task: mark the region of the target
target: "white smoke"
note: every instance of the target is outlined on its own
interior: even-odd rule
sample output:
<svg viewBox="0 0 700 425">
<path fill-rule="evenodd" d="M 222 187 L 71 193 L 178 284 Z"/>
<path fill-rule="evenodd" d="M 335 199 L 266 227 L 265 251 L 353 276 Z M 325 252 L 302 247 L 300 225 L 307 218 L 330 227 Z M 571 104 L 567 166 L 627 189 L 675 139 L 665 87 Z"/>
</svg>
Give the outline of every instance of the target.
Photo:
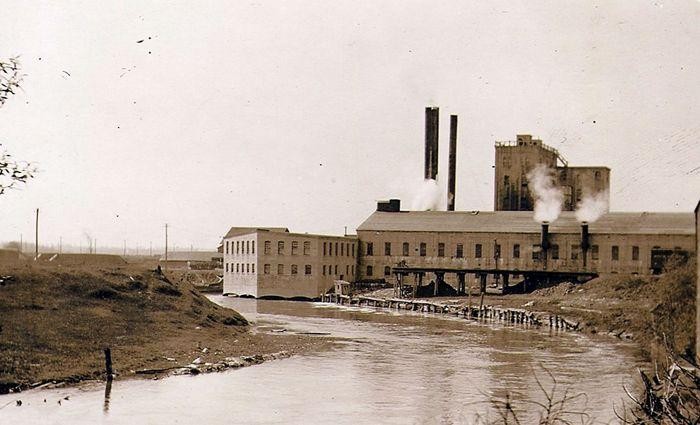
<svg viewBox="0 0 700 425">
<path fill-rule="evenodd" d="M 601 191 L 591 195 L 589 194 L 584 196 L 582 200 L 578 203 L 576 211 L 576 219 L 580 222 L 585 221 L 591 223 L 599 219 L 601 216 L 609 211 L 609 207 L 608 203 L 609 195 L 607 191 Z"/>
<path fill-rule="evenodd" d="M 563 194 L 560 188 L 556 185 L 554 177 L 554 171 L 543 164 L 538 164 L 526 176 L 528 180 L 530 188 L 534 195 L 535 199 L 534 217 L 535 221 L 540 222 L 546 221 L 551 222 L 557 219 L 561 211 L 563 200 Z"/>
<path fill-rule="evenodd" d="M 413 195 L 411 207 L 411 210 L 416 211 L 433 211 L 440 210 L 440 207 L 443 203 L 443 192 L 437 180 L 425 179 L 414 188 L 411 192 Z"/>
</svg>

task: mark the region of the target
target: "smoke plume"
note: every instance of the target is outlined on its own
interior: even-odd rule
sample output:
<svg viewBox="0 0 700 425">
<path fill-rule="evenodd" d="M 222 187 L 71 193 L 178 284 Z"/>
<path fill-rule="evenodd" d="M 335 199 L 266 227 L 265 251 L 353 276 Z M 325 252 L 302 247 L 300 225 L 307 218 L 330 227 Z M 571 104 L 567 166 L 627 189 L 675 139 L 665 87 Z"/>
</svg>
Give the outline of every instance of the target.
<svg viewBox="0 0 700 425">
<path fill-rule="evenodd" d="M 609 196 L 607 191 L 603 191 L 590 195 L 585 195 L 582 200 L 578 203 L 576 211 L 576 219 L 580 222 L 585 221 L 591 223 L 599 219 L 603 214 L 607 213 L 609 209 L 608 202 Z"/>
<path fill-rule="evenodd" d="M 551 222 L 557 219 L 561 211 L 563 200 L 563 194 L 560 188 L 556 186 L 554 178 L 554 171 L 543 164 L 538 164 L 526 176 L 535 198 L 534 219 L 538 222 L 546 221 Z"/>
<path fill-rule="evenodd" d="M 411 210 L 416 211 L 435 211 L 440 209 L 440 205 L 443 205 L 442 198 L 443 193 L 437 180 L 425 179 L 422 183 L 418 184 L 416 188 L 412 191 L 413 195 Z"/>
</svg>

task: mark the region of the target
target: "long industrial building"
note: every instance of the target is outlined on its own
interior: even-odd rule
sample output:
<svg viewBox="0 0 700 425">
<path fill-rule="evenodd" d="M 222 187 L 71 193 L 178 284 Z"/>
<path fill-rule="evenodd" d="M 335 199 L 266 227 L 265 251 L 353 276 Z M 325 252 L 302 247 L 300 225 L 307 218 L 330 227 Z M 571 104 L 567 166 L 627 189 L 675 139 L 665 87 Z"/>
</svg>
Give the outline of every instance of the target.
<svg viewBox="0 0 700 425">
<path fill-rule="evenodd" d="M 455 211 L 457 116 L 453 114 L 450 118 L 449 168 L 446 211 L 402 211 L 400 199 L 381 201 L 374 212 L 357 228 L 357 236 L 331 236 L 290 233 L 286 228 L 232 228 L 223 240 L 224 264 L 224 293 L 254 297 L 315 298 L 332 288 L 335 280 L 396 282 L 416 288 L 431 281 L 436 296 L 442 287 L 461 294 L 474 280 L 484 288 L 488 280 L 497 282 L 504 292 L 514 285 L 529 281 L 581 279 L 610 274 L 630 274 L 647 275 L 661 273 L 668 258 L 674 255 L 688 256 L 696 250 L 696 228 L 694 213 L 620 212 L 601 212 L 601 216 L 590 222 L 579 222 L 574 211 L 584 197 L 597 194 L 605 205 L 609 194 L 610 170 L 606 167 L 571 167 L 559 152 L 529 135 L 519 134 L 514 142 L 496 142 L 494 211 Z M 536 204 L 528 173 L 540 163 L 551 169 L 553 182 L 561 192 L 561 213 L 549 222 L 535 222 L 533 210 Z M 439 107 L 428 107 L 425 111 L 425 153 L 424 178 L 435 180 L 438 172 Z"/>
<path fill-rule="evenodd" d="M 580 276 L 584 277 L 618 273 L 646 275 L 661 272 L 665 260 L 675 253 L 685 255 L 694 250 L 695 239 L 694 218 L 693 213 L 607 213 L 591 224 L 577 222 L 574 212 L 562 212 L 558 219 L 552 223 L 543 225 L 533 220 L 533 213 L 521 211 L 402 211 L 398 208 L 388 209 L 381 205 L 357 228 L 360 250 L 359 279 L 391 278 L 398 273 L 422 279 L 442 279 L 459 289 L 460 279 L 479 278 L 488 275 L 508 281 L 510 277 Z"/>
</svg>

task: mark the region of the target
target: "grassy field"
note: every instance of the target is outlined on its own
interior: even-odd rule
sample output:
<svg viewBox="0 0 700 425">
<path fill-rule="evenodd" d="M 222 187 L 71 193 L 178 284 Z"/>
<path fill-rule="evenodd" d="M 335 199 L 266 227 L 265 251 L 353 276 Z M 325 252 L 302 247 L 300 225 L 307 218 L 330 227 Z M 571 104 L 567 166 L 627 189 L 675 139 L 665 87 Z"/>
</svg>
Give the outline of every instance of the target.
<svg viewBox="0 0 700 425">
<path fill-rule="evenodd" d="M 235 311 L 214 304 L 202 295 L 187 281 L 179 279 L 172 281 L 156 272 L 132 265 L 110 268 L 74 268 L 24 265 L 18 267 L 0 266 L 0 277 L 5 277 L 0 285 L 0 393 L 18 386 L 23 387 L 53 380 L 70 382 L 104 377 L 104 361 L 103 348 L 110 346 L 115 369 L 119 376 L 132 376 L 136 370 L 147 368 L 163 368 L 188 364 L 199 357 L 205 362 L 215 362 L 231 356 L 266 354 L 282 351 L 293 353 L 315 348 L 325 343 L 322 339 L 291 335 L 269 335 L 252 332 L 245 319 Z"/>
</svg>

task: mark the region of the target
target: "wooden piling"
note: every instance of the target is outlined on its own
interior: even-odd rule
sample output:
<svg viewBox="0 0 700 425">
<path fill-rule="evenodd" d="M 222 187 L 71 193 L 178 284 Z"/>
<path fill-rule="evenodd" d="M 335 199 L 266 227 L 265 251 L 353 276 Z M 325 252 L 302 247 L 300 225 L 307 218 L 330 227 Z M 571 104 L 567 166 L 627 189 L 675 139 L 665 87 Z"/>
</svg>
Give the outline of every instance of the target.
<svg viewBox="0 0 700 425">
<path fill-rule="evenodd" d="M 109 347 L 105 347 L 104 350 L 105 360 L 105 364 L 107 379 L 108 382 L 112 380 L 113 378 L 113 371 L 112 364 L 111 351 Z"/>
</svg>

